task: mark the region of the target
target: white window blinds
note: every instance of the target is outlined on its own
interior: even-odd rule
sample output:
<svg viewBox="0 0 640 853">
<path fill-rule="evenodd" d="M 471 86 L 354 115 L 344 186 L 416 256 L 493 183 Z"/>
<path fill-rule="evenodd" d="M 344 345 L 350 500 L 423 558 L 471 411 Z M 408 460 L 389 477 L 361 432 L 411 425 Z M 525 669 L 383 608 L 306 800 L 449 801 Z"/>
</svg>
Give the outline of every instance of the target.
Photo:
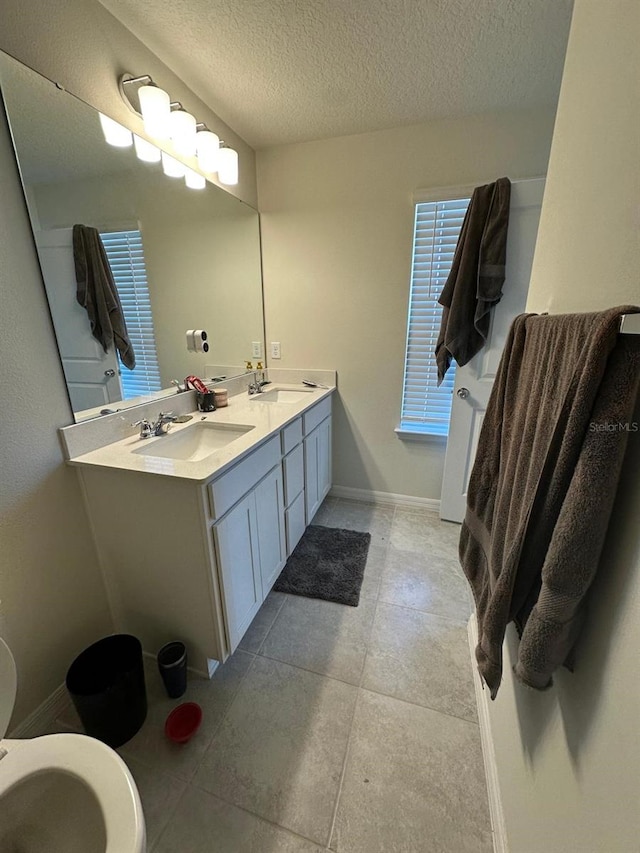
<svg viewBox="0 0 640 853">
<path fill-rule="evenodd" d="M 161 390 L 161 386 L 147 278 L 141 234 L 139 230 L 127 230 L 125 231 L 102 232 L 100 236 L 106 252 L 120 298 L 130 340 L 133 346 L 137 366 L 131 371 L 120 363 L 121 380 L 124 400 Z"/>
<path fill-rule="evenodd" d="M 429 434 L 448 435 L 456 363 L 451 365 L 441 386 L 437 387 L 437 371 L 434 353 L 441 323 L 442 308 L 437 301 L 450 271 L 457 242 L 470 198 L 416 203 L 413 258 L 400 431 Z"/>
</svg>

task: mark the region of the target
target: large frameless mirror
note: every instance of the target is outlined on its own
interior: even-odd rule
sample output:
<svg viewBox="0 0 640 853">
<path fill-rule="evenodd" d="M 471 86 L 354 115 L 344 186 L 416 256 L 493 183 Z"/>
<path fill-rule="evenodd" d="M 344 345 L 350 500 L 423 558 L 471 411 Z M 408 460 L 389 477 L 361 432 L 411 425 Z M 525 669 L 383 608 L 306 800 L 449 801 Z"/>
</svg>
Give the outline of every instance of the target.
<svg viewBox="0 0 640 853">
<path fill-rule="evenodd" d="M 256 347 L 264 354 L 264 335 L 259 220 L 257 211 L 208 181 L 203 189 L 190 189 L 183 179 L 168 177 L 158 164 L 138 160 L 134 147 L 113 147 L 106 143 L 97 111 L 5 54 L 0 53 L 0 85 L 18 160 L 62 364 L 76 421 L 135 405 L 152 397 L 177 393 L 173 384 L 194 373 L 209 381 L 240 374 Z M 81 304 L 77 274 L 79 235 L 98 233 L 125 322 L 128 351 L 111 343 L 106 351 L 95 331 L 95 316 L 104 305 Z M 192 329 L 206 329 L 208 353 L 187 350 L 186 331 Z"/>
</svg>

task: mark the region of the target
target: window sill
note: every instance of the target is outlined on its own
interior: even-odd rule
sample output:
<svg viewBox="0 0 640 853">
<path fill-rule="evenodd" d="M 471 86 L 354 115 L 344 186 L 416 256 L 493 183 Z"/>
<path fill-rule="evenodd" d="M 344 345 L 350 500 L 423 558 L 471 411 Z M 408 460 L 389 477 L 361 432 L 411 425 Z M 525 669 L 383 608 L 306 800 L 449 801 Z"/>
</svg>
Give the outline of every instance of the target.
<svg viewBox="0 0 640 853">
<path fill-rule="evenodd" d="M 446 443 L 448 436 L 445 434 L 428 432 L 421 430 L 413 430 L 403 427 L 397 426 L 394 431 L 399 439 L 405 441 L 431 442 Z"/>
</svg>

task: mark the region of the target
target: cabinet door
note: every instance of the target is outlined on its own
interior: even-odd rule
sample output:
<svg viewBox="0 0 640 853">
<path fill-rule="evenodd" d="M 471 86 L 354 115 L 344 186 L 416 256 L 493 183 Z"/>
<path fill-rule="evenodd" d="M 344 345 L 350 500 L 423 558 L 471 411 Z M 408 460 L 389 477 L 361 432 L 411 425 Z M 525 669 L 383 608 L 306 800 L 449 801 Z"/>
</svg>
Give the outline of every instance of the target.
<svg viewBox="0 0 640 853">
<path fill-rule="evenodd" d="M 322 501 L 331 487 L 331 417 L 327 418 L 304 439 L 305 475 L 306 524 L 310 524 Z"/>
<path fill-rule="evenodd" d="M 254 491 L 256 508 L 259 552 L 263 597 L 267 595 L 281 571 L 286 561 L 286 543 L 282 468 L 278 466 L 260 482 Z"/>
<path fill-rule="evenodd" d="M 250 494 L 242 500 L 214 527 L 219 559 L 219 565 L 230 648 L 232 653 L 260 607 L 263 600 L 257 533 L 256 507 L 254 493 Z"/>
<path fill-rule="evenodd" d="M 332 446 L 331 442 L 332 428 L 332 419 L 330 417 L 321 423 L 317 430 L 319 434 L 318 441 L 318 487 L 319 501 L 321 504 L 331 488 L 332 480 Z"/>
</svg>

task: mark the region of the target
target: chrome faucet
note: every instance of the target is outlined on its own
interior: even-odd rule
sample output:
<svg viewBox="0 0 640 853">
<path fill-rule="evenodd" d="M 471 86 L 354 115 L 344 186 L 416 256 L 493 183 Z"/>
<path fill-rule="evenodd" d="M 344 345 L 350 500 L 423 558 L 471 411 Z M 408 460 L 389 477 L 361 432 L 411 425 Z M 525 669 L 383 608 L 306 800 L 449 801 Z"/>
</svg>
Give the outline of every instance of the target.
<svg viewBox="0 0 640 853">
<path fill-rule="evenodd" d="M 262 389 L 264 385 L 270 384 L 269 380 L 258 380 L 258 374 L 254 371 L 253 376 L 254 381 L 248 385 L 248 393 L 251 397 L 251 395 L 263 393 Z"/>
<path fill-rule="evenodd" d="M 140 438 L 145 439 L 152 436 L 160 436 L 165 435 L 170 427 L 171 423 L 177 419 L 170 413 L 164 413 L 160 412 L 156 421 L 152 422 L 145 418 L 135 423 L 134 426 L 140 426 Z"/>
</svg>

